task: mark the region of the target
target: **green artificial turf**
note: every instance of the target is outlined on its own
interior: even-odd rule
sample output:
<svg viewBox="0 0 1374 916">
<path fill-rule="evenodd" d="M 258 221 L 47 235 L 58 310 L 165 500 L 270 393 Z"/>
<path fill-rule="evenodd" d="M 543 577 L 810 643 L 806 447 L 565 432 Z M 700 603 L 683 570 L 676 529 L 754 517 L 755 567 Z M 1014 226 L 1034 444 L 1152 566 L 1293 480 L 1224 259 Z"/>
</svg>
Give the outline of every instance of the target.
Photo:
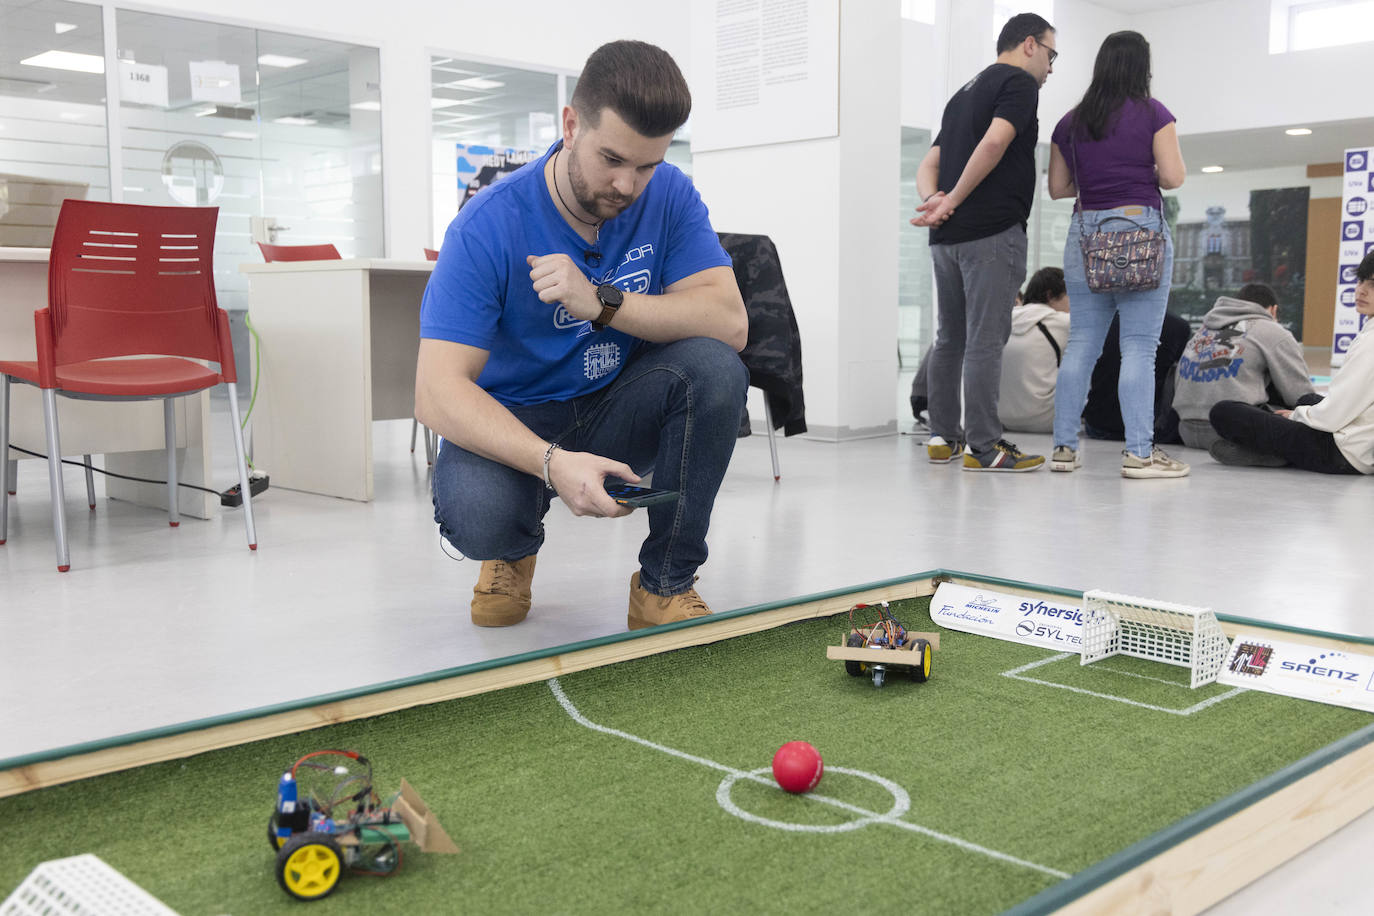
<svg viewBox="0 0 1374 916">
<path fill-rule="evenodd" d="M 41 861 L 91 851 L 184 915 L 287 913 L 305 905 L 316 913 L 897 912 L 997 913 L 1059 882 L 1056 876 L 980 852 L 976 846 L 1069 875 L 1081 870 L 1374 721 L 1367 713 L 1246 691 L 1184 716 L 1169 714 L 1230 693 L 1220 685 L 1189 691 L 1184 669 L 1116 657 L 1083 669 L 1075 656 L 1028 668 L 1053 652 L 945 630 L 929 682 L 919 685 L 893 673 L 882 690 L 825 658 L 825 645 L 841 641 L 847 621 L 842 615 L 562 677 L 558 685 L 586 720 L 662 746 L 652 747 L 575 722 L 545 683 L 527 685 L 0 799 L 7 840 L 0 862 L 0 892 L 6 893 Z M 407 778 L 463 850 L 459 856 L 425 855 L 407 846 L 403 869 L 388 879 L 347 875 L 331 898 L 306 905 L 289 900 L 277 886 L 265 833 L 279 773 L 300 755 L 324 747 L 359 749 L 374 762 L 377 790 L 386 798 Z M 815 792 L 849 806 L 841 808 L 740 778 L 729 795 L 741 811 L 778 823 L 834 827 L 889 810 L 894 796 L 881 783 L 835 769 L 853 769 L 897 784 L 911 799 L 900 825 L 880 820 L 838 832 L 791 832 L 733 816 L 716 803 L 725 771 L 765 768 L 779 745 L 798 738 L 816 745 L 829 769 Z M 925 599 L 894 604 L 895 613 L 912 629 L 933 630 Z M 1094 694 L 1118 696 L 1157 708 L 1116 702 Z"/>
</svg>

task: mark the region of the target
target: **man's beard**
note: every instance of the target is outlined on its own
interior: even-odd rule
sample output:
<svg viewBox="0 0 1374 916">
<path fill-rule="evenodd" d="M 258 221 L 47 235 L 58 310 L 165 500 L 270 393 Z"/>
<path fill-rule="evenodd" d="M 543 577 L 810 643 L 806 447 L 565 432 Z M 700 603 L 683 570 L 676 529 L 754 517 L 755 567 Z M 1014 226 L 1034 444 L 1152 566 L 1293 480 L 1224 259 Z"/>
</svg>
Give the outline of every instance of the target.
<svg viewBox="0 0 1374 916">
<path fill-rule="evenodd" d="M 633 202 L 634 198 L 623 197 L 613 192 L 599 195 L 593 193 L 582 171 L 577 154 L 574 152 L 569 155 L 568 172 L 574 198 L 583 210 L 598 219 L 604 220 L 616 217 Z"/>
</svg>

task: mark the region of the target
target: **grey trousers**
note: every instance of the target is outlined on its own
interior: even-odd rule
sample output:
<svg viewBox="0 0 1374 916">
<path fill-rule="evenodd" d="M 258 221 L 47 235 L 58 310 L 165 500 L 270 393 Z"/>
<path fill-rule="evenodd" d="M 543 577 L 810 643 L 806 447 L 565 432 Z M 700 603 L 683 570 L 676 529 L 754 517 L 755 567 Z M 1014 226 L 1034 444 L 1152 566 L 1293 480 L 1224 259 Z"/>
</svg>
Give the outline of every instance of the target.
<svg viewBox="0 0 1374 916">
<path fill-rule="evenodd" d="M 1002 352 L 1009 336 L 1014 299 L 1026 274 L 1027 238 L 1021 226 L 1015 225 L 993 236 L 962 243 L 931 245 L 937 296 L 938 326 L 928 372 L 930 432 L 949 441 L 964 439 L 975 452 L 987 451 L 1003 436 L 998 410 Z M 960 386 L 962 379 L 964 432 L 960 424 Z"/>
</svg>

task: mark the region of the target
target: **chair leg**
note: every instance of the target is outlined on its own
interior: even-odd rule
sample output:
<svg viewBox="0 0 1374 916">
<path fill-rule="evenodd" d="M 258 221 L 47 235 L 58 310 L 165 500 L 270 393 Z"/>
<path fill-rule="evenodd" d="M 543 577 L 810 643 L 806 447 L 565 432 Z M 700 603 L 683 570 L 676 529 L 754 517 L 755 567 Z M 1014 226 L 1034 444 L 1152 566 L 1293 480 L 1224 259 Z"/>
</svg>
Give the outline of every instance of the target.
<svg viewBox="0 0 1374 916">
<path fill-rule="evenodd" d="M 12 496 L 16 494 L 17 486 L 17 459 L 11 459 L 6 462 L 8 473 L 8 483 L 6 487 L 6 494 Z"/>
<path fill-rule="evenodd" d="M 167 460 L 168 511 L 169 527 L 179 527 L 177 464 L 175 413 L 173 399 L 163 398 L 164 422 Z"/>
<path fill-rule="evenodd" d="M 775 482 L 780 481 L 780 472 L 776 444 L 776 437 L 773 420 L 766 393 L 763 396 L 765 419 L 769 441 L 773 473 Z"/>
<path fill-rule="evenodd" d="M 42 389 L 42 395 L 49 468 L 54 534 L 56 544 L 57 566 L 59 572 L 69 571 L 70 565 L 64 507 L 65 496 L 62 475 L 61 454 L 55 389 Z"/>
<path fill-rule="evenodd" d="M 245 457 L 245 451 L 241 421 L 239 413 L 235 383 L 227 383 L 227 391 L 233 429 L 233 436 L 246 529 L 250 550 L 257 550 L 257 544 L 254 519 L 252 508 L 250 485 Z"/>
<path fill-rule="evenodd" d="M 412 429 L 410 439 L 410 452 L 412 455 L 415 451 L 417 431 L 418 427 L 418 419 L 413 417 L 412 424 Z"/>
<path fill-rule="evenodd" d="M 17 462 L 9 460 L 8 434 L 9 428 L 10 376 L 0 374 L 0 458 L 4 459 L 0 466 L 0 546 L 7 541 L 7 522 L 9 495 L 13 492 L 11 488 L 15 479 Z"/>
<path fill-rule="evenodd" d="M 427 462 L 427 466 L 432 467 L 437 456 L 437 434 L 433 433 L 427 426 L 425 429 L 425 441 Z"/>
<path fill-rule="evenodd" d="M 88 504 L 91 511 L 96 509 L 93 471 L 91 454 L 83 454 L 85 480 L 88 498 Z"/>
</svg>

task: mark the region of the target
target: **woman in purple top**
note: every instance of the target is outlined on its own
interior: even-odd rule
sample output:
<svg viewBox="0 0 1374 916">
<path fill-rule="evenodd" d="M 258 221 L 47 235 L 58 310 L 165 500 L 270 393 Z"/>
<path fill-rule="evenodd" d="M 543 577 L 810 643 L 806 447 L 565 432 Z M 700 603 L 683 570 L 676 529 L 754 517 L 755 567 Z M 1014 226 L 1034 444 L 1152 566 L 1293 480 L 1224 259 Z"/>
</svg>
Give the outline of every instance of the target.
<svg viewBox="0 0 1374 916">
<path fill-rule="evenodd" d="M 1110 34 L 1099 49 L 1090 86 L 1077 107 L 1064 116 L 1053 130 L 1048 190 L 1054 199 L 1079 196 L 1063 252 L 1065 277 L 1074 317 L 1056 384 L 1052 471 L 1072 471 L 1079 466 L 1078 433 L 1092 373 L 1114 315 L 1119 312 L 1122 361 L 1117 390 L 1126 432 L 1126 448 L 1122 454 L 1122 475 L 1131 478 L 1182 477 L 1190 470 L 1153 445 L 1154 360 L 1168 298 L 1174 249 L 1167 232 L 1162 281 L 1156 290 L 1094 293 L 1088 290 L 1079 240 L 1082 233 L 1128 231 L 1137 228 L 1125 218 L 1150 228 L 1163 227 L 1161 190 L 1178 188 L 1186 174 L 1172 114 L 1150 95 L 1150 47 L 1142 35 L 1131 30 Z"/>
</svg>

